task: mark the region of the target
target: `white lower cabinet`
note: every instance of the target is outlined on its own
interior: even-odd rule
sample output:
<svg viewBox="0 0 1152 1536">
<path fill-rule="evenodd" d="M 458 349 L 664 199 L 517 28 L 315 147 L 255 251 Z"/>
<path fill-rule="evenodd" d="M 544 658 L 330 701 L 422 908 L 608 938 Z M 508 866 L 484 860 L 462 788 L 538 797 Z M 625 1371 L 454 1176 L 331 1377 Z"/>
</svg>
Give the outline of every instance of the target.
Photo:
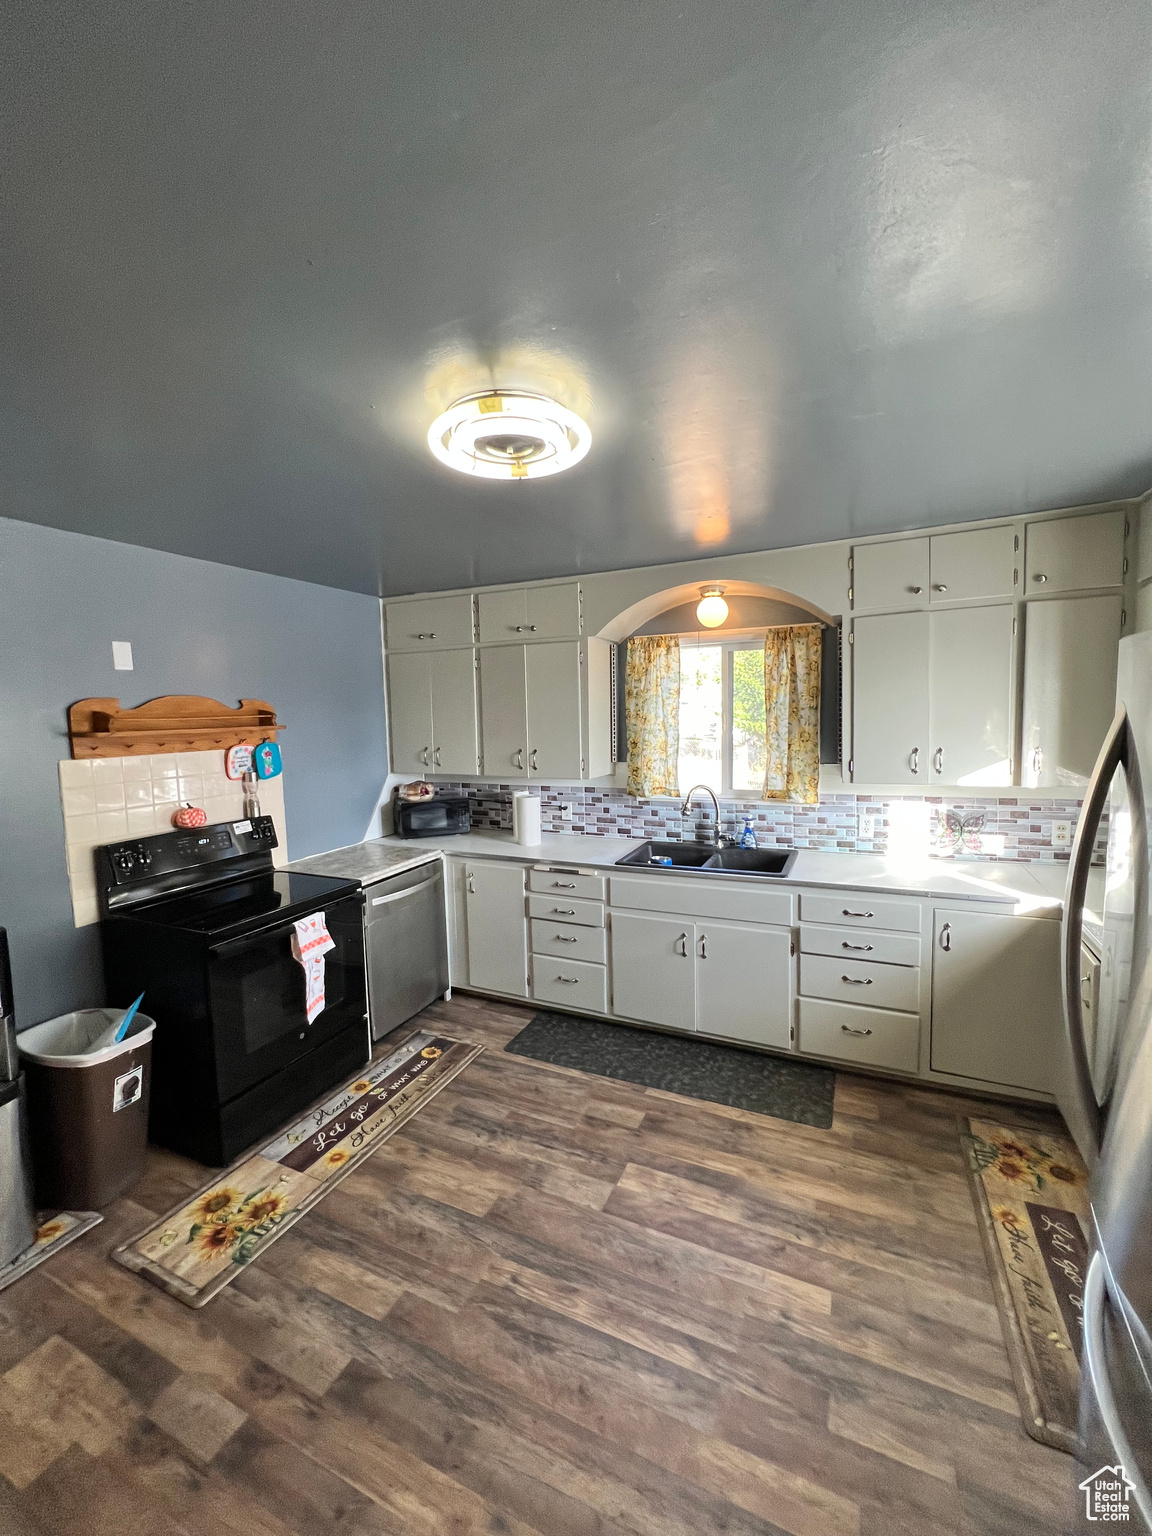
<svg viewBox="0 0 1152 1536">
<path fill-rule="evenodd" d="M 525 870 L 520 864 L 494 861 L 468 861 L 465 866 L 466 933 L 469 986 L 520 997 L 528 996 L 527 921 L 525 906 Z"/>
<path fill-rule="evenodd" d="M 868 1007 L 857 1007 L 829 1000 L 802 998 L 799 1002 L 799 1049 L 803 1053 L 854 1061 L 877 1068 L 913 1073 L 918 1070 L 920 1031 L 920 1016 Z"/>
<path fill-rule="evenodd" d="M 612 911 L 610 946 L 612 960 L 614 1013 L 625 1017 L 691 1032 L 695 1028 L 694 924 L 678 918 Z"/>
<path fill-rule="evenodd" d="M 605 1013 L 608 1006 L 606 969 L 604 965 L 565 958 L 554 958 L 549 954 L 534 954 L 532 961 L 532 995 L 536 1000 L 549 1002 L 560 1006 Z"/>
<path fill-rule="evenodd" d="M 931 1043 L 930 1063 L 932 1071 L 1041 1092 L 1053 1091 L 1053 1067 L 1060 1051 L 1061 1001 L 1059 989 L 1060 925 L 1054 920 L 936 908 L 934 919 Z"/>
<path fill-rule="evenodd" d="M 725 923 L 709 922 L 695 924 L 695 1032 L 788 1049 L 791 1045 L 793 1001 L 791 931 Z"/>
</svg>

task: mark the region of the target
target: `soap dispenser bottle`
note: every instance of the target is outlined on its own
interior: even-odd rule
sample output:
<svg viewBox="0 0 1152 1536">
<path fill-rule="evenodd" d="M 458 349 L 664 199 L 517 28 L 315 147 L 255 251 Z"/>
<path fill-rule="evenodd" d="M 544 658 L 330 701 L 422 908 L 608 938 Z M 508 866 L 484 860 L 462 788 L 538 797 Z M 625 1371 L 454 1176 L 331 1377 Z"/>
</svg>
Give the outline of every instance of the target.
<svg viewBox="0 0 1152 1536">
<path fill-rule="evenodd" d="M 756 846 L 756 839 L 752 819 L 749 815 L 745 818 L 744 827 L 739 840 L 739 846 L 742 848 L 749 848 L 754 849 Z"/>
</svg>

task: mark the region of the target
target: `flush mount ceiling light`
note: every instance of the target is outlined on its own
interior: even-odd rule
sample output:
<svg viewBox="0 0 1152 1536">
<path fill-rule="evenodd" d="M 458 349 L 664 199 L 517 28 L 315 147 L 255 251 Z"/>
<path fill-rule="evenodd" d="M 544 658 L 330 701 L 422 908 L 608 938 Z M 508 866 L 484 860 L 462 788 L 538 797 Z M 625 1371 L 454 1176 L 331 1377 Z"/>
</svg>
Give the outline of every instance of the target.
<svg viewBox="0 0 1152 1536">
<path fill-rule="evenodd" d="M 696 616 L 701 625 L 706 628 L 716 628 L 725 622 L 729 613 L 729 607 L 723 596 L 724 587 L 719 585 L 701 587 L 701 600 L 696 607 Z"/>
<path fill-rule="evenodd" d="M 548 397 L 513 391 L 494 390 L 460 399 L 432 423 L 427 441 L 433 454 L 448 466 L 467 474 L 488 478 L 520 480 L 558 473 L 578 463 L 589 451 L 591 436 L 589 426 L 576 414 Z"/>
</svg>

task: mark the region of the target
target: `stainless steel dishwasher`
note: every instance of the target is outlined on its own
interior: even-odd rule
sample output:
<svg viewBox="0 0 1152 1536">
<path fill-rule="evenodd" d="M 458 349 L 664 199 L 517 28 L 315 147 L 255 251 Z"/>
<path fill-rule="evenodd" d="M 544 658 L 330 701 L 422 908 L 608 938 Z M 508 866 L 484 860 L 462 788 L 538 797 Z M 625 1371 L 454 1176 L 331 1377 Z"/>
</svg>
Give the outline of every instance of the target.
<svg viewBox="0 0 1152 1536">
<path fill-rule="evenodd" d="M 366 961 L 372 1038 L 377 1041 L 449 990 L 449 979 L 443 865 L 439 858 L 365 886 Z"/>
</svg>

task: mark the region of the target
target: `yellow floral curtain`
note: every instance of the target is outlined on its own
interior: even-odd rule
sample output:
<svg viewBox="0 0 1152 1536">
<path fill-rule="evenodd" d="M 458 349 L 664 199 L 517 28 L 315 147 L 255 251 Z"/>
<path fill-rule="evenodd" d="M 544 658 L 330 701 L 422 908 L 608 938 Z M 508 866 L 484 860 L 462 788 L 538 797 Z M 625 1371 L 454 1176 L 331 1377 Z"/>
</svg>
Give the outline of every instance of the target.
<svg viewBox="0 0 1152 1536">
<path fill-rule="evenodd" d="M 763 799 L 815 804 L 819 798 L 819 721 L 822 625 L 816 624 L 770 628 L 767 632 L 764 652 L 767 761 Z"/>
<path fill-rule="evenodd" d="M 675 635 L 633 637 L 628 640 L 625 691 L 628 761 L 627 793 L 637 797 L 679 795 L 678 780 L 680 668 L 680 641 Z"/>
</svg>

